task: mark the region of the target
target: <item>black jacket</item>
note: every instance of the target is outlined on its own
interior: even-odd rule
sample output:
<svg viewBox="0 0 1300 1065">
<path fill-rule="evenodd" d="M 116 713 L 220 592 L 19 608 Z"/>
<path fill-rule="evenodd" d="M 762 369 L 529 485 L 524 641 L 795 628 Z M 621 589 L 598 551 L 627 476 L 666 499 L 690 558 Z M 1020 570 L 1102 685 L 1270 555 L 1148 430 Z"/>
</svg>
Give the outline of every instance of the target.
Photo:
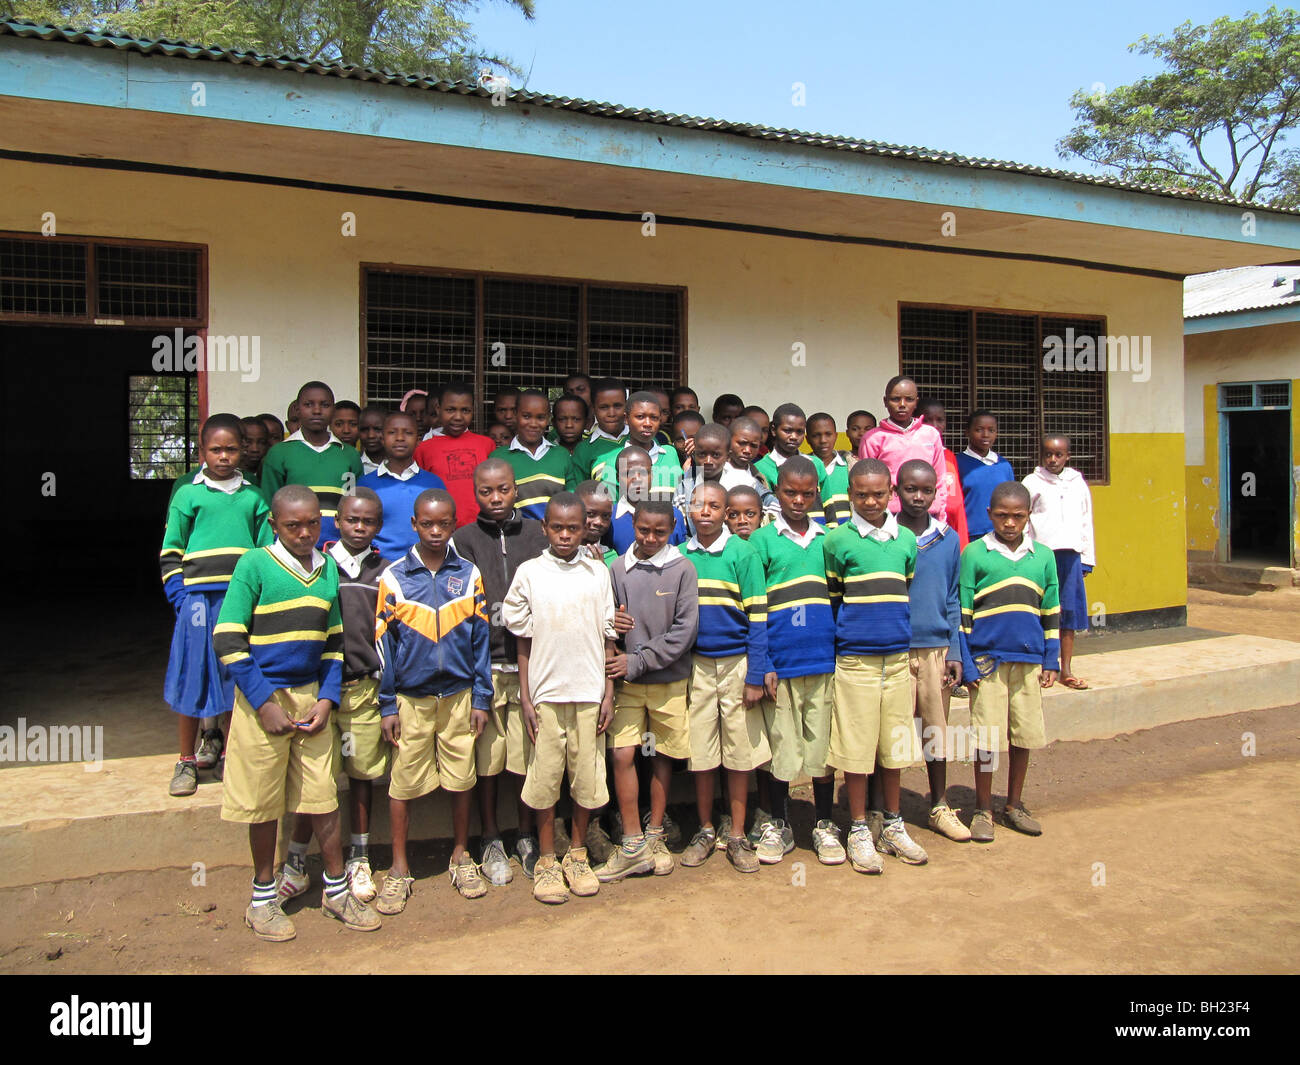
<svg viewBox="0 0 1300 1065">
<path fill-rule="evenodd" d="M 477 567 L 482 578 L 487 601 L 491 633 L 490 646 L 491 660 L 495 663 L 516 661 L 516 641 L 502 623 L 501 606 L 520 564 L 541 554 L 549 546 L 540 521 L 524 517 L 516 509 L 510 518 L 499 524 L 480 513 L 476 521 L 457 530 L 452 538 L 457 553 Z"/>
</svg>

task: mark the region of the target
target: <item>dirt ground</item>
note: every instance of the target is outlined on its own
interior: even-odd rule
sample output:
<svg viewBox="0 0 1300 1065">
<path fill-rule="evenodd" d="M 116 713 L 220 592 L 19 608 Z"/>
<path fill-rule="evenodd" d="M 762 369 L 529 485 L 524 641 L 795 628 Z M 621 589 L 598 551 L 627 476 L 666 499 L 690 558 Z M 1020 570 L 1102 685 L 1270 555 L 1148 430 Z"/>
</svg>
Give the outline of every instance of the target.
<svg viewBox="0 0 1300 1065">
<path fill-rule="evenodd" d="M 1300 642 L 1300 589 L 1293 588 L 1251 592 L 1239 590 L 1229 590 L 1226 586 L 1208 587 L 1192 585 L 1188 590 L 1188 625 L 1198 628 Z"/>
<path fill-rule="evenodd" d="M 446 879 L 447 846 L 414 846 L 416 892 L 407 910 L 373 934 L 350 933 L 319 910 L 319 886 L 289 906 L 299 935 L 291 944 L 263 944 L 241 925 L 250 876 L 247 867 L 210 869 L 205 887 L 194 887 L 188 866 L 0 891 L 0 973 L 171 973 L 620 972 L 995 972 L 1188 973 L 1295 972 L 1300 970 L 1300 917 L 1291 904 L 1300 849 L 1300 814 L 1291 798 L 1300 784 L 1300 706 L 1177 724 L 1104 741 L 1056 744 L 1034 757 L 1025 799 L 1045 824 L 1045 836 L 1032 840 L 1000 827 L 993 845 L 952 844 L 923 828 L 925 782 L 920 769 L 905 774 L 904 814 L 932 858 L 926 867 L 908 867 L 890 858 L 882 878 L 819 865 L 808 849 L 812 810 L 805 795 L 793 804 L 797 849 L 780 864 L 742 878 L 718 854 L 703 868 L 605 886 L 597 897 L 550 908 L 534 902 L 524 878 L 473 903 L 458 898 Z M 970 768 L 953 768 L 953 804 L 970 805 Z M 1245 733 L 1253 734 L 1256 754 L 1242 756 Z M 373 849 L 377 871 L 387 853 Z"/>
</svg>

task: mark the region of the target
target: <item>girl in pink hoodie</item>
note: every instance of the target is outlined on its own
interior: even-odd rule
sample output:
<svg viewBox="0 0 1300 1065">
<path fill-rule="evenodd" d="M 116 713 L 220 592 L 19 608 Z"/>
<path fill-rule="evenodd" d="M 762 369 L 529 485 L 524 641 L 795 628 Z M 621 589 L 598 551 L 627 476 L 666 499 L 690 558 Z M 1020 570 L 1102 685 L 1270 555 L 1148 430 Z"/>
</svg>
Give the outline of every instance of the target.
<svg viewBox="0 0 1300 1065">
<path fill-rule="evenodd" d="M 936 494 L 928 512 L 940 520 L 945 519 L 947 500 L 947 467 L 942 438 L 936 429 L 915 415 L 918 399 L 918 390 L 915 382 L 908 377 L 896 376 L 889 381 L 883 398 L 890 416 L 862 439 L 858 455 L 859 459 L 874 458 L 883 461 L 889 468 L 892 481 L 896 484 L 899 469 L 904 462 L 915 459 L 929 463 L 936 471 Z M 890 498 L 889 508 L 891 513 L 899 512 L 899 501 L 896 494 Z"/>
</svg>

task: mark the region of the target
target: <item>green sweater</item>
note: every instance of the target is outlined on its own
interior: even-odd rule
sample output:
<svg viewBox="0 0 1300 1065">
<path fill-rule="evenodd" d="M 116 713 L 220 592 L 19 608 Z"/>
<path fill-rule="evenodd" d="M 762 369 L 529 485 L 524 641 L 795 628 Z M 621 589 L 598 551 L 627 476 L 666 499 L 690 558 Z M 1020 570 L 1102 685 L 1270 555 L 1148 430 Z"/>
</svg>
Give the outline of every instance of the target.
<svg viewBox="0 0 1300 1065">
<path fill-rule="evenodd" d="M 683 473 L 674 447 L 660 445 L 659 454 L 652 459 L 650 499 L 671 502 Z M 598 480 L 610 487 L 613 498 L 617 500 L 622 494 L 618 479 L 617 456 L 627 445 L 626 440 L 621 446 L 610 449 L 592 470 L 591 478 Z"/>
<path fill-rule="evenodd" d="M 184 590 L 220 590 L 226 587 L 241 556 L 250 549 L 268 544 L 273 538 L 267 521 L 269 511 L 259 489 L 245 483 L 233 495 L 192 480 L 188 483 L 179 485 L 170 501 L 160 557 L 161 578 L 169 600 L 175 603 Z"/>
<path fill-rule="evenodd" d="M 507 446 L 495 449 L 489 457 L 505 460 L 513 469 L 518 490 L 516 507 L 525 517 L 543 520 L 549 498 L 574 483 L 573 456 L 560 445 L 551 445 L 540 459 L 524 450 Z"/>
<path fill-rule="evenodd" d="M 336 518 L 340 500 L 345 491 L 355 486 L 362 474 L 360 455 L 355 449 L 340 442 L 329 445 L 324 451 L 318 452 L 302 440 L 288 439 L 272 447 L 263 461 L 261 483 L 262 492 L 268 503 L 280 488 L 289 484 L 306 485 L 317 495 L 321 511 L 321 532 L 317 546 L 339 539 Z"/>
<path fill-rule="evenodd" d="M 851 508 L 849 497 L 849 470 L 856 460 L 848 452 L 842 453 L 846 461 L 836 464 L 827 470 L 826 479 L 821 489 L 824 520 L 828 530 L 850 520 Z"/>
<path fill-rule="evenodd" d="M 810 460 L 817 471 L 819 501 L 808 508 L 808 516 L 819 523 L 826 524 L 822 501 L 825 497 L 827 474 L 824 464 L 815 455 L 800 452 L 801 456 Z M 754 471 L 766 481 L 774 492 L 778 483 L 779 468 L 770 452 L 753 464 Z"/>
<path fill-rule="evenodd" d="M 615 442 L 603 437 L 595 439 L 587 439 L 578 445 L 573 454 L 574 465 L 577 478 L 575 484 L 588 479 L 600 480 L 606 458 L 612 452 L 620 451 L 627 437 Z"/>
</svg>

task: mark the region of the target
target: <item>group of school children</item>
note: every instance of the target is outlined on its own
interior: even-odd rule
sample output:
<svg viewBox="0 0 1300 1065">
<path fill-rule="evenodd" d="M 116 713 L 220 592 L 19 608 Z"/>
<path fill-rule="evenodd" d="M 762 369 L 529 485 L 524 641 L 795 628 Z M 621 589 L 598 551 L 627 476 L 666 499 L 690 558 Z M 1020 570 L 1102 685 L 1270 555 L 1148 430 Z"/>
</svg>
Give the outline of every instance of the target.
<svg viewBox="0 0 1300 1065">
<path fill-rule="evenodd" d="M 339 402 L 321 381 L 303 385 L 287 417 L 212 415 L 201 428 L 201 465 L 176 480 L 160 557 L 164 589 L 177 614 L 164 695 L 178 716 L 180 751 L 170 794 L 193 795 L 201 768 L 223 780 L 222 819 L 248 824 L 254 871 L 246 924 L 266 941 L 295 937 L 284 904 L 309 889 L 305 857 L 313 834 L 322 852 L 324 912 L 361 931 L 403 911 L 414 887 L 407 847 L 411 803 L 441 788 L 452 796 L 451 886 L 471 899 L 524 874 L 542 903 L 596 894 L 602 884 L 704 864 L 718 849 L 741 874 L 778 862 L 796 846 L 788 812 L 790 783 L 810 777 L 816 814 L 810 843 L 819 862 L 879 875 L 887 855 L 915 865 L 929 860 L 900 817 L 900 770 L 924 760 L 930 781 L 930 829 L 952 841 L 994 841 L 992 782 L 1000 751 L 1010 750 L 1004 825 L 1032 836 L 1042 830 L 1021 801 L 1030 752 L 1046 744 L 1041 687 L 1088 685 L 1071 673 L 1072 633 L 1088 626 L 1083 576 L 1094 564 L 1089 491 L 1059 433 L 1044 439 L 1042 465 L 1019 482 L 996 450 L 996 414 L 973 411 L 962 455 L 944 449 L 942 405 L 919 403 L 915 382 L 897 376 L 884 389 L 885 419 L 855 410 L 845 428 L 852 451 L 838 451 L 835 419 L 782 403 L 772 414 L 724 394 L 706 424 L 692 389 L 627 391 L 622 382 L 571 376 L 553 403 L 540 389 L 498 393 L 488 434 L 474 433 L 475 395 L 465 384 L 408 393 L 396 411 Z M 377 884 L 368 853 L 374 782 L 387 776 L 392 865 Z M 947 762 L 967 748 L 974 763 L 976 805 L 968 826 L 947 803 Z M 693 774 L 699 828 L 687 842 L 666 809 L 675 768 Z M 518 834 L 509 854 L 496 819 L 501 776 L 518 780 Z M 963 685 L 970 698 L 970 730 L 948 727 L 950 696 Z M 348 777 L 350 844 L 343 849 L 335 780 Z M 846 836 L 834 819 L 834 775 L 841 771 L 850 821 Z M 284 813 L 295 814 L 286 860 L 276 872 L 277 826 Z M 482 843 L 470 851 L 471 795 L 477 794 Z M 566 775 L 571 824 L 556 816 Z"/>
</svg>

